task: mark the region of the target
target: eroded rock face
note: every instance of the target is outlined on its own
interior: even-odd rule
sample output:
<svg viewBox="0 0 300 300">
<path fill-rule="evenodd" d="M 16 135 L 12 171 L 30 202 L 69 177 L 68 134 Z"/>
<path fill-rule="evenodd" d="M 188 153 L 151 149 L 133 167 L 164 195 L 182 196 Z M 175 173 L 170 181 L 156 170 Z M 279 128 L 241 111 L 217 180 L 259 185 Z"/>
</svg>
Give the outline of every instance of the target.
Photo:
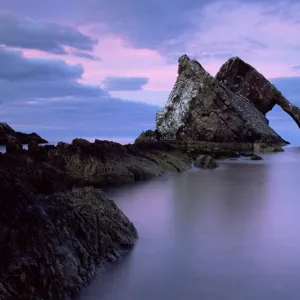
<svg viewBox="0 0 300 300">
<path fill-rule="evenodd" d="M 183 55 L 179 60 L 178 78 L 170 95 L 166 106 L 158 113 L 156 122 L 157 130 L 161 133 L 162 139 L 193 141 L 226 142 L 246 143 L 253 142 L 257 140 L 278 144 L 286 144 L 283 140 L 274 130 L 269 127 L 268 122 L 264 115 L 246 98 L 231 91 L 205 71 L 203 67 L 195 60 L 191 60 L 187 55 Z"/>
<path fill-rule="evenodd" d="M 11 188 L 12 183 L 11 178 L 4 176 L 1 181 L 0 222 L 0 253 L 1 257 L 0 274 L 0 299 L 43 299 L 56 300 L 65 299 L 63 295 L 71 295 L 78 291 L 95 273 L 97 267 L 109 261 L 114 261 L 120 259 L 121 251 L 131 248 L 134 244 L 137 237 L 137 233 L 133 225 L 117 206 L 99 190 L 89 187 L 71 193 L 59 193 L 49 196 L 38 196 L 23 186 L 19 178 L 15 183 L 16 189 Z"/>
<path fill-rule="evenodd" d="M 237 57 L 235 57 L 228 60 L 220 69 L 216 76 L 217 80 L 225 85 L 229 89 L 238 94 L 242 95 L 248 99 L 264 114 L 268 112 L 277 104 L 292 117 L 300 128 L 300 109 L 289 102 L 274 85 L 269 82 L 266 78 L 253 67 Z"/>
<path fill-rule="evenodd" d="M 68 176 L 75 184 L 82 185 L 91 185 L 101 187 L 109 185 L 115 185 L 149 179 L 160 175 L 167 171 L 182 171 L 190 168 L 190 161 L 188 157 L 177 149 L 170 146 L 164 143 L 150 139 L 140 139 L 135 145 L 123 145 L 113 142 L 96 140 L 94 143 L 76 139 L 72 144 L 59 143 L 58 148 L 50 152 L 54 163 L 60 159 L 62 159 L 63 168 Z"/>
</svg>

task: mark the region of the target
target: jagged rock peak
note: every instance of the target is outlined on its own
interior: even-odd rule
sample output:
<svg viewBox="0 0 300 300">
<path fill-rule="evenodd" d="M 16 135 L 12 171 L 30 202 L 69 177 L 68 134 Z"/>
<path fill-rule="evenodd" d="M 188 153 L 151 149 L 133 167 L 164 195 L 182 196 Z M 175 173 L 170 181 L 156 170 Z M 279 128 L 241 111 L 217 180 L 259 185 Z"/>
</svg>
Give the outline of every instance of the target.
<svg viewBox="0 0 300 300">
<path fill-rule="evenodd" d="M 223 64 L 216 76 L 216 79 L 232 91 L 242 95 L 251 101 L 256 107 L 260 111 L 265 115 L 267 113 L 277 104 L 292 117 L 300 128 L 300 109 L 289 102 L 274 85 L 269 82 L 266 78 L 253 67 L 238 57 L 233 57 Z"/>
<path fill-rule="evenodd" d="M 160 132 L 162 139 L 175 140 L 195 141 L 224 142 L 252 142 L 258 140 L 268 141 L 281 144 L 285 142 L 268 126 L 268 122 L 264 115 L 256 109 L 254 105 L 243 96 L 235 94 L 214 78 L 195 60 L 191 60 L 186 54 L 179 58 L 178 78 L 170 95 L 166 105 L 157 115 L 156 123 L 158 132 Z"/>
<path fill-rule="evenodd" d="M 178 60 L 179 65 L 178 66 L 178 74 L 185 73 L 186 76 L 192 76 L 193 74 L 197 74 L 203 72 L 207 73 L 206 72 L 205 70 L 197 60 L 191 59 L 190 59 L 188 55 L 184 54 Z"/>
</svg>

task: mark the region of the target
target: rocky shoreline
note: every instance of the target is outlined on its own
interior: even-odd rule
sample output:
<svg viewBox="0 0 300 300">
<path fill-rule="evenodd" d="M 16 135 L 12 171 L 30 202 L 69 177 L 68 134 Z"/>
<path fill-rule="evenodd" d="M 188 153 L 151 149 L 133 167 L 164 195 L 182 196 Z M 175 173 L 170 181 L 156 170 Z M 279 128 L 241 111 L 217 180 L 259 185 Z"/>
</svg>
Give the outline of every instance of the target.
<svg viewBox="0 0 300 300">
<path fill-rule="evenodd" d="M 97 140 L 93 143 L 80 139 L 76 139 L 70 144 L 60 143 L 56 146 L 31 146 L 28 151 L 20 149 L 12 153 L 0 154 L 0 189 L 1 193 L 0 210 L 0 299 L 63 299 L 67 296 L 72 296 L 94 276 L 97 268 L 121 258 L 122 254 L 133 246 L 137 238 L 137 232 L 133 225 L 112 200 L 106 197 L 98 188 L 144 180 L 159 176 L 168 171 L 182 171 L 190 168 L 190 159 L 177 149 L 163 142 L 144 143 L 123 146 L 117 143 Z M 72 191 L 73 186 L 83 186 L 81 190 Z"/>
<path fill-rule="evenodd" d="M 258 87 L 269 87 L 259 95 L 262 102 L 268 90 L 272 88 L 264 77 L 259 77 L 256 70 L 252 68 L 247 74 L 252 74 L 236 81 L 235 71 L 244 66 L 244 62 L 235 63 L 223 68 L 218 80 L 209 75 L 198 62 L 184 55 L 179 60 L 179 75 L 167 104 L 157 115 L 156 131 L 144 131 L 136 140 L 134 144 L 122 145 L 114 142 L 95 140 L 94 144 L 82 139 L 74 139 L 71 144 L 61 142 L 56 146 L 39 146 L 44 140 L 35 134 L 25 136 L 16 132 L 4 123 L 0 124 L 0 141 L 6 145 L 7 153 L 0 155 L 0 300 L 12 299 L 41 299 L 58 300 L 73 296 L 95 275 L 97 268 L 121 258 L 122 254 L 133 247 L 138 237 L 135 227 L 111 199 L 107 198 L 99 188 L 147 180 L 169 172 L 181 172 L 190 169 L 193 163 L 202 168 L 217 168 L 218 164 L 215 159 L 246 157 L 253 160 L 261 159 L 252 152 L 280 152 L 287 143 L 271 128 L 265 114 L 273 105 L 273 98 L 268 99 L 266 105 L 260 105 L 254 91 L 263 90 Z M 260 81 L 255 81 L 255 87 L 247 95 L 249 79 L 258 77 Z M 292 108 L 293 118 L 297 121 L 297 110 Z M 28 150 L 22 150 L 22 143 L 28 143 Z M 233 82 L 234 88 L 226 80 L 227 76 Z M 82 187 L 73 192 L 73 186 Z M 289 113 L 288 107 L 283 108 Z"/>
</svg>

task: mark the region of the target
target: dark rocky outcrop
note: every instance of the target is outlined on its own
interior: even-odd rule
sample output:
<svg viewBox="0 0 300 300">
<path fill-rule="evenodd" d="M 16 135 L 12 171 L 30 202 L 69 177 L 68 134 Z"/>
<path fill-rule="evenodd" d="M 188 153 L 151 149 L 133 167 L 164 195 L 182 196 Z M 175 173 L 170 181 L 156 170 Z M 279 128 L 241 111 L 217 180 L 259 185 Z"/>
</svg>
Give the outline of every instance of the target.
<svg viewBox="0 0 300 300">
<path fill-rule="evenodd" d="M 0 155 L 0 299 L 63 299 L 65 294 L 71 295 L 80 289 L 95 273 L 97 268 L 107 262 L 119 259 L 124 251 L 132 247 L 137 237 L 136 229 L 111 200 L 104 196 L 101 191 L 91 187 L 87 187 L 71 192 L 74 186 L 90 186 L 99 187 L 133 182 L 156 177 L 168 171 L 180 171 L 190 168 L 190 159 L 177 148 L 164 142 L 141 139 L 134 145 L 121 145 L 117 143 L 97 140 L 93 143 L 80 139 L 75 139 L 72 144 L 60 143 L 56 146 L 39 146 L 35 143 L 30 143 L 28 151 L 14 151 Z"/>
<path fill-rule="evenodd" d="M 39 144 L 49 143 L 48 142 L 48 141 L 42 138 L 38 135 L 35 133 L 25 134 L 27 133 L 18 132 L 11 128 L 8 124 L 0 122 L 0 145 L 7 145 L 9 139 L 9 135 L 15 137 L 19 144 L 28 144 L 33 141 L 38 143 Z"/>
<path fill-rule="evenodd" d="M 113 142 L 96 140 L 94 143 L 76 139 L 71 144 L 59 143 L 57 148 L 49 152 L 51 158 L 54 162 L 60 160 L 67 175 L 76 185 L 91 185 L 101 187 L 111 185 L 116 185 L 148 179 L 159 176 L 167 171 L 182 171 L 190 168 L 190 159 L 178 149 L 163 142 L 148 140 L 140 140 L 136 143 L 132 145 L 123 145 Z"/>
<path fill-rule="evenodd" d="M 24 149 L 23 148 L 22 144 L 18 141 L 16 137 L 14 136 L 9 135 L 7 138 L 6 151 L 8 154 L 20 152 Z"/>
<path fill-rule="evenodd" d="M 201 155 L 196 159 L 195 164 L 195 166 L 200 168 L 211 169 L 217 168 L 219 165 L 211 156 L 207 155 Z"/>
<path fill-rule="evenodd" d="M 206 72 L 202 66 L 195 60 L 191 60 L 186 54 L 179 58 L 178 78 L 170 95 L 166 106 L 157 115 L 156 125 L 162 139 L 172 140 L 197 141 L 202 141 L 224 143 L 252 143 L 256 141 L 262 141 L 282 145 L 286 144 L 284 140 L 272 129 L 269 126 L 266 118 L 251 102 L 241 95 L 234 93 Z"/>
<path fill-rule="evenodd" d="M 71 295 L 78 291 L 95 273 L 98 267 L 109 261 L 114 261 L 120 258 L 121 251 L 132 247 L 137 237 L 137 233 L 133 225 L 123 213 L 117 207 L 113 201 L 104 196 L 102 192 L 93 188 L 89 187 L 74 192 L 64 193 L 58 193 L 48 196 L 37 194 L 35 188 L 21 176 L 13 176 L 0 170 L 0 188 L 1 192 L 0 211 L 0 299 L 44 299 L 55 300 L 64 299 L 64 295 Z"/>
<path fill-rule="evenodd" d="M 136 138 L 135 143 L 149 141 L 159 141 L 161 137 L 159 131 L 155 130 L 156 131 L 151 130 L 147 130 L 145 131 L 144 131 Z"/>
<path fill-rule="evenodd" d="M 235 57 L 228 60 L 220 69 L 216 76 L 216 79 L 232 91 L 247 98 L 264 114 L 268 112 L 277 104 L 292 117 L 300 128 L 300 109 L 289 102 L 274 85 L 269 82 L 266 78 L 253 67 L 237 57 Z"/>
</svg>

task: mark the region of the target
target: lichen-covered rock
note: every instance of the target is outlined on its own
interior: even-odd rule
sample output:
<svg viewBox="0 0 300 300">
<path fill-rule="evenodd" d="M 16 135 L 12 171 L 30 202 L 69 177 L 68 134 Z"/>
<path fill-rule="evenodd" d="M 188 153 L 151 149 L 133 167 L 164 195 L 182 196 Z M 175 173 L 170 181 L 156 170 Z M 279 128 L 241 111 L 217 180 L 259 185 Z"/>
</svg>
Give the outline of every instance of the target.
<svg viewBox="0 0 300 300">
<path fill-rule="evenodd" d="M 157 130 L 161 133 L 162 139 L 193 141 L 227 142 L 250 143 L 258 140 L 271 142 L 277 144 L 285 144 L 281 137 L 272 129 L 269 127 L 268 122 L 264 115 L 246 98 L 231 91 L 206 72 L 202 66 L 195 60 L 191 60 L 187 55 L 183 55 L 179 60 L 178 78 L 170 95 L 166 106 L 158 113 L 156 122 Z"/>
<path fill-rule="evenodd" d="M 268 112 L 277 104 L 292 117 L 300 128 L 300 109 L 289 102 L 274 85 L 269 82 L 266 78 L 253 67 L 237 57 L 235 57 L 228 60 L 220 69 L 216 76 L 217 80 L 225 85 L 229 89 L 238 94 L 242 95 L 248 99 L 264 114 Z"/>
<path fill-rule="evenodd" d="M 213 169 L 218 167 L 219 166 L 218 164 L 211 156 L 207 155 L 201 155 L 196 159 L 195 164 L 195 166 L 201 168 L 206 168 Z"/>
<path fill-rule="evenodd" d="M 133 225 L 117 206 L 99 190 L 89 187 L 71 193 L 58 193 L 48 197 L 35 195 L 27 186 L 23 186 L 19 179 L 14 183 L 5 175 L 1 177 L 0 224 L 0 255 L 1 259 L 0 270 L 0 299 L 25 299 L 43 299 L 56 300 L 65 299 L 66 295 L 72 295 L 80 289 L 95 273 L 98 267 L 109 261 L 119 260 L 123 250 L 127 250 L 133 246 L 137 237 L 137 232 Z"/>
</svg>

